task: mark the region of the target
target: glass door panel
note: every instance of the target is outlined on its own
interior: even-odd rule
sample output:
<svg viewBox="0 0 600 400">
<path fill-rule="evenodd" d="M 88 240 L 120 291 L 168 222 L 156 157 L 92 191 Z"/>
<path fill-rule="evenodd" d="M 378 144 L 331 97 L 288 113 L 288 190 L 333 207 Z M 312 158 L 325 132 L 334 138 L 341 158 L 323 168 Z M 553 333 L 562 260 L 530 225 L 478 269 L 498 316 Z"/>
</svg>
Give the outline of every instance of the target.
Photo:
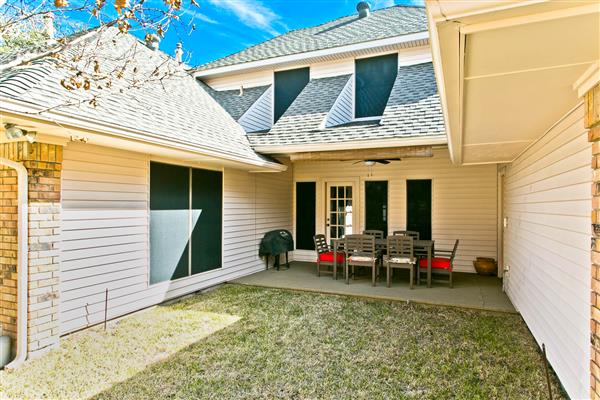
<svg viewBox="0 0 600 400">
<path fill-rule="evenodd" d="M 328 198 L 327 202 L 328 206 L 327 215 L 327 233 L 329 241 L 343 237 L 347 234 L 353 234 L 353 188 L 351 184 L 344 184 L 332 183 L 328 185 Z"/>
</svg>

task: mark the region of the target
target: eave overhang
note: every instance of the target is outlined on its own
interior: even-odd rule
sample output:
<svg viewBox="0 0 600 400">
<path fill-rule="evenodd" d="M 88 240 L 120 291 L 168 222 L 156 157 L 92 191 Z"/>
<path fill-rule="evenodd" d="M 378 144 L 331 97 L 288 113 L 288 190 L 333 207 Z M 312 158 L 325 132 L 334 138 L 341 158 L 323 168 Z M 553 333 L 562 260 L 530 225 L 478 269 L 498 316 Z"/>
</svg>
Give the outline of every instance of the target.
<svg viewBox="0 0 600 400">
<path fill-rule="evenodd" d="M 448 133 L 448 143 L 452 160 L 458 164 L 501 163 L 511 161 L 540 136 L 556 121 L 573 109 L 580 101 L 577 91 L 573 89 L 574 83 L 597 62 L 600 55 L 600 3 L 592 0 L 572 2 L 541 0 L 519 1 L 489 1 L 485 2 L 426 0 L 434 65 Z"/>
</svg>

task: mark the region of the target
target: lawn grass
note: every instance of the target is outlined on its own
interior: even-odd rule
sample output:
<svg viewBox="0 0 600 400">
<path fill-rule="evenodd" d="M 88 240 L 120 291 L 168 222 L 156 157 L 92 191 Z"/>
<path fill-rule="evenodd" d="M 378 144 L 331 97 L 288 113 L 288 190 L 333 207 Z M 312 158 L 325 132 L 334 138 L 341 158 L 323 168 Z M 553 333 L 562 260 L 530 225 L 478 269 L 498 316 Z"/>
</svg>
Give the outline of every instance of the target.
<svg viewBox="0 0 600 400">
<path fill-rule="evenodd" d="M 313 399 L 534 399 L 547 398 L 545 378 L 541 356 L 531 335 L 518 315 L 409 304 L 231 285 L 226 285 L 220 289 L 125 319 L 105 333 L 98 329 L 83 332 L 63 340 L 61 349 L 10 374 L 0 374 L 0 388 L 11 397 L 34 393 L 51 398 L 82 398 L 95 391 L 97 399 L 245 399 L 268 398 Z M 125 373 L 113 378 L 112 369 L 123 370 L 119 362 L 112 360 L 119 347 L 127 346 L 125 353 L 135 361 L 141 348 L 146 355 L 137 365 L 152 362 L 151 354 L 157 343 L 167 347 L 171 341 L 180 343 L 163 353 L 167 357 L 133 374 Z M 203 331 L 196 337 L 187 330 L 171 330 L 158 323 L 146 328 L 139 317 L 157 312 L 177 315 L 182 312 L 187 318 L 166 322 Z M 143 333 L 136 342 L 120 341 L 121 336 L 130 337 L 129 329 Z M 556 379 L 552 376 L 554 398 L 564 398 Z M 82 378 L 66 371 L 72 370 L 89 371 Z M 97 387 L 92 391 L 80 385 L 87 380 Z M 194 342 L 173 354 L 171 350 L 186 342 Z M 41 379 L 46 373 L 52 373 L 53 378 Z M 188 339 L 180 340 L 178 334 L 184 334 Z M 89 342 L 104 342 L 102 346 Z"/>
</svg>

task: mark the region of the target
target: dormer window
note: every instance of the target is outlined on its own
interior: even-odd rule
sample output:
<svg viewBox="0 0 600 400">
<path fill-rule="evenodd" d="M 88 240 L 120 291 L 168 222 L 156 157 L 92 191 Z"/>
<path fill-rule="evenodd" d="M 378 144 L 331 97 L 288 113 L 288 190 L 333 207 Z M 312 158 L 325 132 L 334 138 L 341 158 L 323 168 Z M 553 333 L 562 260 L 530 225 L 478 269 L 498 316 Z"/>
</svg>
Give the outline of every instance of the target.
<svg viewBox="0 0 600 400">
<path fill-rule="evenodd" d="M 273 122 L 276 123 L 281 117 L 308 83 L 310 79 L 310 71 L 309 66 L 305 68 L 301 68 L 283 71 L 274 72 L 274 118 Z"/>
<path fill-rule="evenodd" d="M 397 75 L 398 67 L 398 54 L 391 54 L 382 56 L 360 59 L 355 60 L 355 118 L 369 118 L 382 116 L 386 106 Z"/>
</svg>

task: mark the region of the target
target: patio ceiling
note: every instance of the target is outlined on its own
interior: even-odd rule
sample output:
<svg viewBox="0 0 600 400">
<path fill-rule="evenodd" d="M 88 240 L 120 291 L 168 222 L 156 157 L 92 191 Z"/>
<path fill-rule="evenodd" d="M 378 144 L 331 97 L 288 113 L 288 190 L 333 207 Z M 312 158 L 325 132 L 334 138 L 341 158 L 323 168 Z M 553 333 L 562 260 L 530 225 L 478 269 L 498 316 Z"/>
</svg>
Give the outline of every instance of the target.
<svg viewBox="0 0 600 400">
<path fill-rule="evenodd" d="M 510 162 L 557 121 L 581 101 L 572 85 L 600 58 L 600 4 L 595 1 L 504 1 L 480 2 L 432 0 L 427 2 L 436 73 L 448 126 L 450 151 L 455 163 L 462 164 L 495 163 Z"/>
</svg>

